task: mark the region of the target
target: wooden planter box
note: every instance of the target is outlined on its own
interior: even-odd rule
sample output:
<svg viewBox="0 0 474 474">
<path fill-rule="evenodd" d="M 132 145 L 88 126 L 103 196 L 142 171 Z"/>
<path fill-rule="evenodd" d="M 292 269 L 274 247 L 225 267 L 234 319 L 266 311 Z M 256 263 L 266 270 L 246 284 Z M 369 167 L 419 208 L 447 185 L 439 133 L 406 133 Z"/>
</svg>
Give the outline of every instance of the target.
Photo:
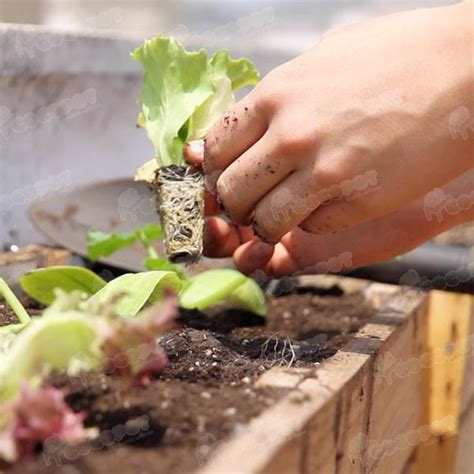
<svg viewBox="0 0 474 474">
<path fill-rule="evenodd" d="M 249 424 L 248 429 L 221 446 L 201 470 L 199 474 L 246 473 L 276 474 L 345 473 L 454 473 L 454 464 L 472 466 L 472 449 L 468 447 L 468 423 L 472 427 L 472 402 L 473 398 L 472 379 L 466 376 L 463 390 L 463 372 L 473 367 L 465 364 L 466 346 L 467 311 L 471 312 L 471 296 L 435 292 L 435 296 L 387 285 L 369 284 L 365 291 L 378 309 L 375 317 L 358 332 L 342 349 L 315 369 L 275 368 L 262 375 L 256 384 L 291 388 L 288 395 Z M 448 339 L 454 337 L 451 348 L 459 356 L 443 361 L 438 349 L 433 351 L 433 330 L 442 336 L 450 310 L 463 326 L 457 334 L 448 333 Z M 449 382 L 451 402 L 433 401 L 436 396 L 433 387 L 445 384 L 443 377 L 450 376 L 456 380 Z M 346 279 L 337 279 L 338 285 L 359 289 L 365 283 Z M 439 324 L 439 311 L 446 312 L 445 324 Z M 319 285 L 326 277 L 313 277 Z M 457 432 L 464 424 L 459 442 Z M 428 408 L 437 405 L 437 414 Z M 444 367 L 444 375 L 439 373 L 440 366 Z M 460 393 L 464 390 L 462 408 Z M 458 472 L 471 472 L 458 467 Z M 451 442 L 443 444 L 449 436 Z"/>
<path fill-rule="evenodd" d="M 338 285 L 347 293 L 363 291 L 376 309 L 375 315 L 337 353 L 314 368 L 276 367 L 262 374 L 256 382 L 256 386 L 288 388 L 288 393 L 274 405 L 252 420 L 241 433 L 222 443 L 200 469 L 199 474 L 237 474 L 388 473 L 457 473 L 471 474 L 473 465 L 472 448 L 474 386 L 472 375 L 472 344 L 469 327 L 473 328 L 474 308 L 472 296 L 433 291 L 429 294 L 396 286 L 370 283 L 341 277 L 314 276 L 301 283 L 320 287 Z M 58 263 L 67 256 L 61 255 L 49 263 Z"/>
</svg>

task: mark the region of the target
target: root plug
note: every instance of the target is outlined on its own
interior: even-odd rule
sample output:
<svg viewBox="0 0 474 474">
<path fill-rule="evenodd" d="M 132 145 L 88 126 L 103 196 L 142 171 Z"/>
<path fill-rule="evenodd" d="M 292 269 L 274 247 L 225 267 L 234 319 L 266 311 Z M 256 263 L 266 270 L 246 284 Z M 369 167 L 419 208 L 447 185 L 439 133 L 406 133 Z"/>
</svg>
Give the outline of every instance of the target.
<svg viewBox="0 0 474 474">
<path fill-rule="evenodd" d="M 161 225 L 165 233 L 165 247 L 167 258 L 173 263 L 195 263 L 201 258 L 203 250 L 204 212 L 204 177 L 196 168 L 173 165 L 160 167 L 157 172 L 157 208 L 160 218 Z"/>
</svg>

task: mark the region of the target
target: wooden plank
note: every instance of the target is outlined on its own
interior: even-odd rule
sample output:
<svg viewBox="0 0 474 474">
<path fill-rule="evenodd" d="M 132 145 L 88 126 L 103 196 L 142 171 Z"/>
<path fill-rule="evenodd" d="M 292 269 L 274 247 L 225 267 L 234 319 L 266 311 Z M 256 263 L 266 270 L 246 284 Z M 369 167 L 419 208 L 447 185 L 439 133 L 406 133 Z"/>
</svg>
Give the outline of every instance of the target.
<svg viewBox="0 0 474 474">
<path fill-rule="evenodd" d="M 470 409 L 465 412 L 464 416 L 460 419 L 458 446 L 457 446 L 455 470 L 456 474 L 472 474 L 474 471 L 474 451 L 473 447 L 474 433 L 474 406 L 471 405 Z"/>
<path fill-rule="evenodd" d="M 466 355 L 463 390 L 461 401 L 461 411 L 459 427 L 459 435 L 456 457 L 456 463 L 455 470 L 456 474 L 472 474 L 474 471 L 474 451 L 472 446 L 474 437 L 474 357 L 473 353 L 474 345 L 474 296 L 471 299 L 471 312 L 466 351 Z"/>
<path fill-rule="evenodd" d="M 423 297 L 418 294 L 407 299 L 398 291 L 393 295 L 379 299 L 384 303 L 371 322 L 362 328 L 344 348 L 326 361 L 315 371 L 306 375 L 285 398 L 250 422 L 245 433 L 237 436 L 223 446 L 208 465 L 201 470 L 200 474 L 245 473 L 275 474 L 349 473 L 366 472 L 374 467 L 396 467 L 400 473 L 410 453 L 404 454 L 397 462 L 384 451 L 367 452 L 371 441 L 378 443 L 387 437 L 395 438 L 419 419 L 420 401 L 409 403 L 420 394 L 418 383 L 413 383 L 414 378 L 422 380 L 422 372 L 399 379 L 397 369 L 420 352 L 424 328 L 424 312 Z M 386 344 L 396 364 L 387 366 L 387 356 L 380 357 Z M 392 377 L 395 385 L 387 389 L 387 377 Z M 272 378 L 266 375 L 266 385 Z"/>
<path fill-rule="evenodd" d="M 456 457 L 466 457 L 470 455 L 463 452 L 459 455 L 458 435 L 461 412 L 469 407 L 473 389 L 465 370 L 470 370 L 472 362 L 467 363 L 466 354 L 472 359 L 472 343 L 469 328 L 472 317 L 472 297 L 468 295 L 450 293 L 438 291 L 431 291 L 429 298 L 427 341 L 426 342 L 429 365 L 426 378 L 423 424 L 429 428 L 429 435 L 426 441 L 418 446 L 411 469 L 414 474 L 429 474 L 433 473 L 450 474 L 456 470 Z M 469 382 L 464 386 L 465 381 Z"/>
<path fill-rule="evenodd" d="M 373 365 L 370 361 L 370 356 L 361 354 L 359 357 L 361 361 L 365 359 L 363 364 L 355 376 L 344 384 L 344 389 L 330 401 L 336 407 L 332 425 L 324 422 L 324 411 L 315 415 L 313 423 L 314 429 L 311 433 L 310 443 L 311 449 L 307 472 L 340 472 L 363 473 L 366 461 L 365 450 L 361 444 L 365 439 L 364 435 L 367 425 L 370 392 L 371 388 L 371 375 L 373 371 Z M 325 453 L 325 457 L 321 454 L 319 447 L 326 439 L 333 440 L 331 451 Z M 328 427 L 332 428 L 328 434 Z"/>
<path fill-rule="evenodd" d="M 426 442 L 419 446 L 416 451 L 411 472 L 414 474 L 452 474 L 454 470 L 457 446 L 457 435 L 440 435 L 433 433 Z"/>
<path fill-rule="evenodd" d="M 429 302 L 428 349 L 431 355 L 431 367 L 429 381 L 429 420 L 434 431 L 443 434 L 455 433 L 456 425 L 443 420 L 451 416 L 457 419 L 460 414 L 466 355 L 468 347 L 469 326 L 471 314 L 471 296 L 462 294 L 434 291 L 430 293 Z"/>
<path fill-rule="evenodd" d="M 395 331 L 386 340 L 376 355 L 371 404 L 369 415 L 367 436 L 369 444 L 367 455 L 367 470 L 376 473 L 400 473 L 419 441 L 421 434 L 419 430 L 422 413 L 424 369 L 419 360 L 423 350 L 426 330 L 425 318 L 426 306 L 422 306 Z M 403 300 L 391 305 L 395 315 L 391 317 L 396 325 L 397 314 L 403 307 Z"/>
<path fill-rule="evenodd" d="M 473 409 L 474 401 L 474 297 L 471 297 L 471 312 L 470 316 L 469 329 L 466 336 L 467 340 L 464 346 L 465 350 L 465 368 L 463 382 L 463 390 L 461 398 L 461 409 L 460 407 L 461 414 L 465 414 L 468 409 Z"/>
</svg>

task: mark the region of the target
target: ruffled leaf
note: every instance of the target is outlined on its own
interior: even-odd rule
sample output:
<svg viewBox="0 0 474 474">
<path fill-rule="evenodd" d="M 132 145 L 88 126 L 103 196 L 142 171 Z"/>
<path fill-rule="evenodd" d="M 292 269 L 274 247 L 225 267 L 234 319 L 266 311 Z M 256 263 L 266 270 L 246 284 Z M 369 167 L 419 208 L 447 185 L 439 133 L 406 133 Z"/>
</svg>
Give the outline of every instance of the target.
<svg viewBox="0 0 474 474">
<path fill-rule="evenodd" d="M 162 166 L 173 164 L 184 165 L 183 148 L 186 141 L 203 137 L 219 117 L 235 103 L 234 93 L 244 86 L 254 84 L 258 81 L 258 74 L 253 64 L 247 59 L 231 59 L 227 51 L 218 51 L 210 59 L 204 50 L 189 52 L 174 38 L 160 36 L 151 40 L 147 40 L 132 53 L 132 57 L 142 63 L 145 72 L 143 86 L 139 100 L 142 106 L 137 122 L 140 127 L 145 127 L 148 135 L 153 144 L 157 161 Z"/>
<path fill-rule="evenodd" d="M 3 418 L 3 425 L 0 423 L 0 458 L 7 462 L 13 462 L 20 458 L 33 453 L 38 443 L 46 441 L 53 436 L 58 437 L 64 442 L 78 442 L 86 439 L 86 431 L 83 425 L 85 413 L 74 413 L 64 400 L 64 391 L 50 387 L 33 390 L 25 382 L 21 388 L 19 396 L 14 402 L 0 403 L 0 410 L 8 414 L 8 418 Z"/>
</svg>

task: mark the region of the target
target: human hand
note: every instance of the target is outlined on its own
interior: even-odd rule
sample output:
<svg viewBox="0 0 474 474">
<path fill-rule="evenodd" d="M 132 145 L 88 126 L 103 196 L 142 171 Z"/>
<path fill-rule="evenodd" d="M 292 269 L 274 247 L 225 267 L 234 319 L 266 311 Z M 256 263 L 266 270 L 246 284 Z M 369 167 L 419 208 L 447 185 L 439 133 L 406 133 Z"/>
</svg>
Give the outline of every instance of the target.
<svg viewBox="0 0 474 474">
<path fill-rule="evenodd" d="M 434 188 L 445 184 L 472 167 L 473 134 L 466 140 L 452 138 L 449 117 L 458 107 L 466 107 L 474 113 L 473 74 L 470 60 L 472 27 L 467 10 L 473 5 L 462 4 L 453 6 L 408 12 L 375 19 L 329 33 L 312 49 L 295 59 L 277 68 L 215 125 L 206 137 L 204 168 L 206 174 L 217 179 L 216 191 L 222 204 L 233 221 L 238 224 L 253 223 L 254 232 L 267 243 L 285 242 L 314 247 L 348 239 L 359 241 L 361 232 L 373 232 L 385 216 L 390 223 L 391 217 Z M 306 234 L 338 234 L 331 239 Z M 188 150 L 188 159 L 196 161 L 199 157 Z M 377 233 L 365 236 L 374 244 Z M 365 184 L 372 192 L 360 193 Z"/>
<path fill-rule="evenodd" d="M 266 244 L 256 237 L 250 226 L 236 226 L 220 215 L 218 203 L 208 194 L 206 202 L 207 217 L 204 242 L 204 253 L 210 257 L 233 257 L 236 267 L 245 274 L 253 274 L 257 271 L 263 271 L 267 277 L 279 277 L 301 273 L 336 273 L 389 259 L 407 252 L 427 240 L 457 225 L 474 220 L 474 169 L 459 176 L 442 188 L 434 190 L 405 207 L 390 214 L 333 235 L 315 235 L 297 228 L 287 234 L 275 245 Z M 434 204 L 432 198 L 435 193 L 436 197 Z"/>
</svg>

